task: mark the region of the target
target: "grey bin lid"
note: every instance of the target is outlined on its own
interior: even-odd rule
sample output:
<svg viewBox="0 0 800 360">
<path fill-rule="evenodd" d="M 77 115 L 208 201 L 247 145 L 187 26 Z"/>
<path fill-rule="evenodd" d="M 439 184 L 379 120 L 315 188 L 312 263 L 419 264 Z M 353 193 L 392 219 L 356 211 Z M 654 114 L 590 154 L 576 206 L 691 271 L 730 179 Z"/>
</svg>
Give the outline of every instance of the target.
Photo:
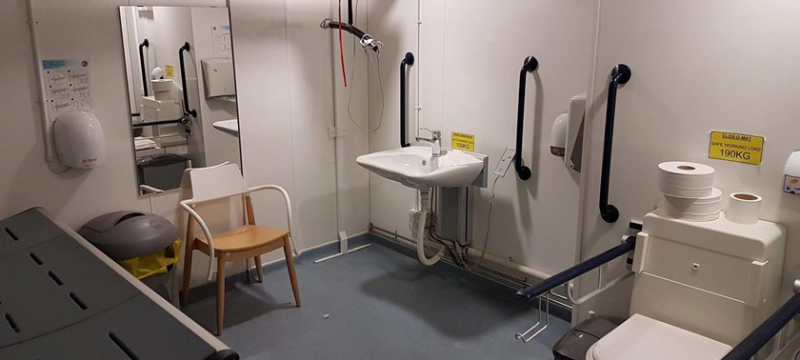
<svg viewBox="0 0 800 360">
<path fill-rule="evenodd" d="M 115 261 L 120 261 L 152 254 L 165 248 L 178 239 L 177 229 L 165 218 L 155 215 L 132 211 L 118 211 L 99 216 L 86 223 L 78 232 L 83 237 Z"/>
</svg>

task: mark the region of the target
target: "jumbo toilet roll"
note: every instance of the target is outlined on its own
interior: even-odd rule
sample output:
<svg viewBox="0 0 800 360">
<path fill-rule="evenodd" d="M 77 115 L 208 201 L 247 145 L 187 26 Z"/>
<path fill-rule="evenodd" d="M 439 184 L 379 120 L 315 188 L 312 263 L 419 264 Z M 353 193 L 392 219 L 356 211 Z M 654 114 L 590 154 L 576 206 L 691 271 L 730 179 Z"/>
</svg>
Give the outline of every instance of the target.
<svg viewBox="0 0 800 360">
<path fill-rule="evenodd" d="M 752 225 L 758 223 L 760 214 L 762 198 L 756 194 L 737 192 L 730 195 L 729 201 L 726 213 L 726 218 L 730 221 L 747 225 Z"/>
<path fill-rule="evenodd" d="M 714 168 L 706 165 L 695 163 L 694 162 L 666 162 L 659 164 L 659 172 L 658 187 L 659 191 L 668 196 L 684 198 L 701 198 L 713 196 Z"/>
<path fill-rule="evenodd" d="M 675 197 L 668 195 L 664 195 L 659 207 L 665 215 L 672 218 L 690 221 L 712 221 L 717 219 L 720 215 L 722 199 L 722 194 L 721 189 L 713 188 L 710 196 L 699 198 L 687 198 Z"/>
</svg>

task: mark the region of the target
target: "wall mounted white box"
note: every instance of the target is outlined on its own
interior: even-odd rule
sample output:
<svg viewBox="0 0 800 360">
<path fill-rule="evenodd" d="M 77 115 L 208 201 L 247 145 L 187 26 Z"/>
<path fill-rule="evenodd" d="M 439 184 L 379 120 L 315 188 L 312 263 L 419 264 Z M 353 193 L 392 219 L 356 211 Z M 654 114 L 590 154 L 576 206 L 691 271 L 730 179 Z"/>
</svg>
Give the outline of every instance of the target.
<svg viewBox="0 0 800 360">
<path fill-rule="evenodd" d="M 212 98 L 226 96 L 236 96 L 233 65 L 232 59 L 206 59 L 201 61 L 205 87 L 205 92 L 206 98 Z"/>
<path fill-rule="evenodd" d="M 59 161 L 65 166 L 77 169 L 91 169 L 101 164 L 105 154 L 105 141 L 102 127 L 97 117 L 92 113 L 81 111 L 73 111 L 57 117 L 53 128 L 54 144 Z"/>
</svg>

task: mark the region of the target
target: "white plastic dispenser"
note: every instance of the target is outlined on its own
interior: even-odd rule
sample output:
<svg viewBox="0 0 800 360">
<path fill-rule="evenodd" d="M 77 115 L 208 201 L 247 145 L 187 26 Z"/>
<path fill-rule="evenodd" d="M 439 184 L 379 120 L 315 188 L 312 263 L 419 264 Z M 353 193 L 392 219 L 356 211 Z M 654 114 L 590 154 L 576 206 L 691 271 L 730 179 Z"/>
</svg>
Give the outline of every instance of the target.
<svg viewBox="0 0 800 360">
<path fill-rule="evenodd" d="M 559 114 L 554 121 L 550 136 L 550 146 L 551 154 L 562 157 L 566 165 L 570 168 L 576 171 L 580 171 L 582 160 L 581 156 L 583 139 L 583 121 L 585 116 L 586 94 L 582 93 L 571 97 L 569 104 L 569 111 L 565 113 Z"/>
<path fill-rule="evenodd" d="M 561 113 L 556 119 L 551 130 L 550 143 L 550 150 L 552 155 L 559 156 L 564 156 L 566 153 L 566 146 L 569 123 L 569 113 Z"/>
<path fill-rule="evenodd" d="M 784 186 L 783 191 L 787 193 L 794 194 L 800 194 L 800 151 L 796 151 L 791 154 L 787 160 L 784 171 Z"/>
<path fill-rule="evenodd" d="M 80 169 L 91 169 L 101 164 L 105 155 L 105 142 L 102 127 L 97 117 L 92 113 L 81 111 L 72 111 L 56 118 L 53 127 L 54 145 L 60 163 L 71 168 Z"/>
<path fill-rule="evenodd" d="M 715 221 L 693 222 L 670 218 L 657 213 L 645 215 L 642 232 L 638 233 L 633 268 L 635 273 L 630 308 L 631 318 L 597 342 L 587 353 L 588 360 L 630 360 L 637 359 L 660 360 L 704 360 L 721 358 L 776 310 L 779 305 L 786 231 L 780 224 L 760 221 L 753 225 L 744 225 L 728 221 L 724 213 Z"/>
<path fill-rule="evenodd" d="M 206 98 L 225 97 L 236 96 L 233 65 L 232 59 L 206 59 L 201 61 L 204 81 L 205 92 Z"/>
</svg>

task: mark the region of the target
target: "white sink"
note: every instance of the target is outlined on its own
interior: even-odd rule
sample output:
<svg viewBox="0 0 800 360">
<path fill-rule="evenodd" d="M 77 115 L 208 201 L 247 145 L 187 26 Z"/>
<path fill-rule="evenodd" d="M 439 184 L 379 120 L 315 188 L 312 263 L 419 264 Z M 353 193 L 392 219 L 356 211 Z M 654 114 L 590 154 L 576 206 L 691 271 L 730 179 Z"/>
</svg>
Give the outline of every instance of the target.
<svg viewBox="0 0 800 360">
<path fill-rule="evenodd" d="M 431 147 L 427 146 L 411 146 L 407 147 L 389 150 L 359 156 L 355 161 L 361 166 L 385 178 L 396 181 L 406 186 L 424 190 L 433 187 L 461 187 L 473 185 L 480 186 L 485 186 L 486 169 L 489 158 L 483 155 L 468 153 L 457 150 L 443 150 L 443 155 L 433 158 Z"/>
<path fill-rule="evenodd" d="M 238 119 L 232 119 L 228 120 L 218 121 L 211 124 L 216 129 L 234 136 L 239 136 L 239 128 Z"/>
</svg>

